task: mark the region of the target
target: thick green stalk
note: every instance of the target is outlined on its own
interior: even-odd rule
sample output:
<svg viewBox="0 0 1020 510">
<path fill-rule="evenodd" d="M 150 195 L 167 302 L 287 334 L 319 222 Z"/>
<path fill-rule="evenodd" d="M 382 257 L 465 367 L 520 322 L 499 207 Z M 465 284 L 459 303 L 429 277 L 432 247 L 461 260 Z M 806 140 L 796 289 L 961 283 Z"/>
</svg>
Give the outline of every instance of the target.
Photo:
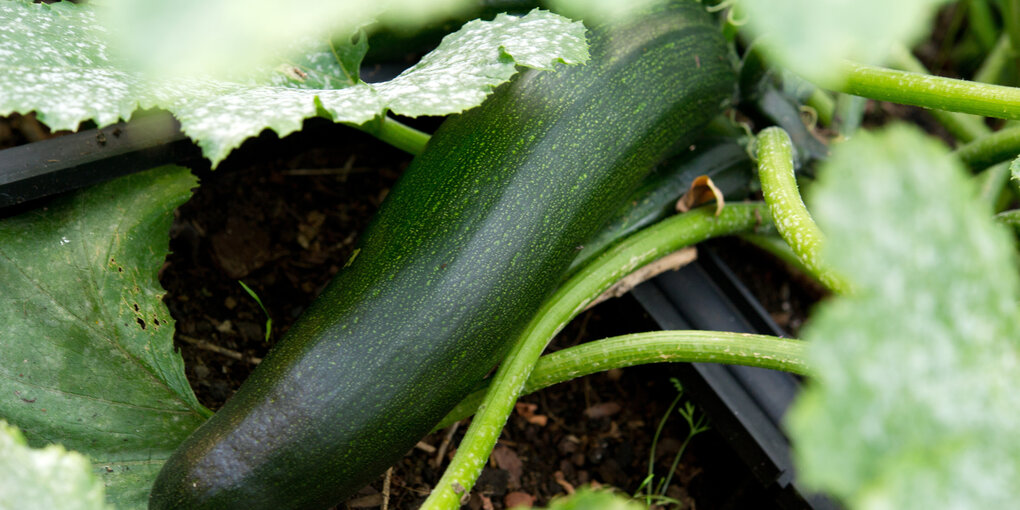
<svg viewBox="0 0 1020 510">
<path fill-rule="evenodd" d="M 522 389 L 521 394 L 528 394 L 562 382 L 615 368 L 622 368 L 644 364 L 672 362 L 706 362 L 760 367 L 807 375 L 809 370 L 804 354 L 805 346 L 802 341 L 769 336 L 709 331 L 658 331 L 619 336 L 586 343 L 542 356 Z M 439 430 L 473 414 L 482 402 L 487 389 L 481 389 L 468 396 L 435 428 Z"/>
<path fill-rule="evenodd" d="M 1020 127 L 1010 127 L 998 131 L 969 143 L 958 148 L 954 153 L 961 161 L 973 170 L 981 170 L 998 163 L 1014 160 L 1020 152 Z"/>
<path fill-rule="evenodd" d="M 849 285 L 823 266 L 819 258 L 819 253 L 824 242 L 824 235 L 814 222 L 802 200 L 797 185 L 794 170 L 793 147 L 788 134 L 779 127 L 770 127 L 760 132 L 757 139 L 757 153 L 761 186 L 764 197 L 779 233 L 808 270 L 814 276 L 833 292 L 841 294 L 849 290 Z"/>
<path fill-rule="evenodd" d="M 848 61 L 843 63 L 842 68 L 845 79 L 840 83 L 830 83 L 837 91 L 873 99 L 942 110 L 1006 119 L 1020 119 L 1020 88 L 1002 86 L 901 71 L 865 65 Z"/>
<path fill-rule="evenodd" d="M 430 135 L 406 125 L 388 116 L 384 116 L 379 120 L 370 122 L 356 127 L 397 148 L 414 155 L 421 154 L 430 138 Z"/>
<path fill-rule="evenodd" d="M 497 371 L 481 406 L 444 475 L 423 505 L 422 510 L 454 509 L 459 507 L 460 497 L 473 487 L 518 397 L 546 345 L 569 321 L 615 282 L 635 270 L 678 249 L 714 237 L 751 230 L 767 221 L 767 211 L 762 203 L 727 205 L 717 217 L 710 208 L 701 208 L 666 219 L 629 237 L 580 270 L 557 290 L 542 306 Z"/>
<path fill-rule="evenodd" d="M 984 124 L 983 118 L 956 112 L 949 112 L 941 110 L 931 110 L 932 116 L 954 137 L 963 142 L 968 142 L 986 135 L 992 131 Z M 894 67 L 909 72 L 930 75 L 930 71 L 905 47 L 897 44 L 893 49 L 890 56 L 891 62 Z"/>
</svg>

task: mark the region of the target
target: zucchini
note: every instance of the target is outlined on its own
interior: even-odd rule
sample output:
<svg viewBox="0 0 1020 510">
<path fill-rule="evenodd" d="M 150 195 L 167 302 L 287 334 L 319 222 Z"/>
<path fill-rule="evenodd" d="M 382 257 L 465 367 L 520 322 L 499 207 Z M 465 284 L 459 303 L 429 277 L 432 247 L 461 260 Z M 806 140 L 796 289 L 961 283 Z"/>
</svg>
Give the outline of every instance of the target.
<svg viewBox="0 0 1020 510">
<path fill-rule="evenodd" d="M 734 198 L 744 198 L 748 193 L 753 174 L 753 164 L 746 150 L 736 139 L 729 137 L 708 137 L 699 139 L 689 150 L 667 160 L 657 167 L 625 202 L 623 207 L 615 212 L 605 226 L 585 244 L 571 264 L 564 279 L 586 265 L 619 240 L 666 217 L 676 213 L 675 203 L 686 192 L 697 177 L 704 175 L 710 178 L 728 200 Z"/>
<path fill-rule="evenodd" d="M 150 496 L 150 509 L 261 508 L 324 508 L 343 500 L 371 481 L 403 455 L 477 385 L 506 352 L 577 254 L 577 249 L 601 227 L 660 159 L 678 145 L 682 147 L 731 100 L 736 83 L 725 40 L 699 2 L 688 0 L 672 4 L 618 29 L 593 35 L 590 64 L 548 72 L 525 71 L 497 90 L 483 105 L 446 120 L 387 197 L 362 239 L 358 252 L 273 349 L 226 405 L 188 438 L 162 468 Z"/>
</svg>

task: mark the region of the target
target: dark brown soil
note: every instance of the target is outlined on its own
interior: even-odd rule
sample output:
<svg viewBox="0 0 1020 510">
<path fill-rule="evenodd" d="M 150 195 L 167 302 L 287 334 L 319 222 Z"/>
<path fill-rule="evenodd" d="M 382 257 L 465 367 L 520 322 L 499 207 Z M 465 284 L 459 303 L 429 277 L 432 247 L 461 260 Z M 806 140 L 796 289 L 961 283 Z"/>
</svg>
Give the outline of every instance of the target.
<svg viewBox="0 0 1020 510">
<path fill-rule="evenodd" d="M 303 132 L 280 141 L 270 134 L 247 143 L 214 172 L 198 171 L 202 181 L 193 198 L 179 209 L 172 233 L 171 253 L 160 277 L 168 292 L 165 300 L 178 324 L 176 342 L 184 355 L 189 379 L 202 403 L 216 410 L 234 392 L 253 367 L 350 256 L 355 240 L 390 187 L 410 161 L 410 157 L 350 128 L 311 121 Z M 667 365 L 615 371 L 565 383 L 521 400 L 534 406 L 533 413 L 545 417 L 544 425 L 515 412 L 502 436 L 496 458 L 483 473 L 470 508 L 505 508 L 505 502 L 532 498 L 544 505 L 551 497 L 588 484 L 609 485 L 633 494 L 646 476 L 654 431 L 676 394 Z M 697 436 L 686 451 L 666 493 L 687 508 L 770 508 L 765 493 L 719 435 L 711 431 Z M 388 508 L 417 508 L 436 480 L 467 424 L 453 431 L 453 444 L 442 459 L 431 449 L 441 446 L 449 430 L 428 437 L 393 469 Z M 603 304 L 580 317 L 553 343 L 555 348 L 593 339 L 656 328 L 630 296 Z M 655 476 L 664 476 L 687 430 L 685 422 L 677 414 L 671 417 L 656 447 Z M 382 478 L 346 504 L 350 508 L 379 507 L 382 501 Z M 244 282 L 259 295 L 273 320 L 270 341 L 265 341 L 265 314 L 238 282 Z M 781 296 L 770 304 L 778 318 L 790 313 L 790 303 Z"/>
</svg>

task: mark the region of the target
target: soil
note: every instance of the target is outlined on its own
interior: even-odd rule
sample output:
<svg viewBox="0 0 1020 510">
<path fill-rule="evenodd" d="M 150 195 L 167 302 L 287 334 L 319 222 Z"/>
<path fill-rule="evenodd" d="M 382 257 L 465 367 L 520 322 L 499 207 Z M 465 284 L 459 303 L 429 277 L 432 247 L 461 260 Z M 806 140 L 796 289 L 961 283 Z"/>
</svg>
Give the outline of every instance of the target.
<svg viewBox="0 0 1020 510">
<path fill-rule="evenodd" d="M 354 243 L 387 192 L 410 161 L 410 157 L 354 129 L 310 120 L 303 131 L 281 140 L 270 134 L 246 143 L 215 171 L 197 170 L 202 183 L 191 200 L 179 208 L 171 234 L 171 252 L 160 278 L 167 291 L 165 301 L 177 323 L 176 343 L 184 356 L 188 377 L 202 404 L 216 410 L 237 388 L 259 360 L 351 255 Z M 547 503 L 551 498 L 589 484 L 612 486 L 633 494 L 647 475 L 649 455 L 655 447 L 655 475 L 664 477 L 688 429 L 684 420 L 672 415 L 655 445 L 651 437 L 676 393 L 668 365 L 612 371 L 559 385 L 521 399 L 530 406 L 513 415 L 468 507 L 500 509 L 517 502 Z M 684 453 L 666 494 L 685 508 L 771 508 L 767 495 L 719 434 L 711 430 L 695 437 Z M 393 469 L 388 497 L 383 497 L 383 477 L 339 508 L 387 507 L 397 509 L 418 508 L 456 446 L 451 445 L 442 456 L 438 450 L 444 442 L 456 445 L 467 424 L 428 436 Z M 601 305 L 577 318 L 553 343 L 553 349 L 593 339 L 656 328 L 638 304 L 627 296 Z M 775 289 L 790 289 L 789 283 L 775 286 L 768 275 L 761 289 L 771 296 L 766 303 L 774 317 L 795 329 L 798 320 L 789 293 L 776 295 Z M 764 272 L 786 282 L 781 264 Z M 265 313 L 238 281 L 250 287 L 262 301 Z M 272 321 L 269 341 L 265 340 L 266 312 Z M 745 245 L 725 251 L 748 253 Z M 743 257 L 758 261 L 760 253 Z"/>
</svg>

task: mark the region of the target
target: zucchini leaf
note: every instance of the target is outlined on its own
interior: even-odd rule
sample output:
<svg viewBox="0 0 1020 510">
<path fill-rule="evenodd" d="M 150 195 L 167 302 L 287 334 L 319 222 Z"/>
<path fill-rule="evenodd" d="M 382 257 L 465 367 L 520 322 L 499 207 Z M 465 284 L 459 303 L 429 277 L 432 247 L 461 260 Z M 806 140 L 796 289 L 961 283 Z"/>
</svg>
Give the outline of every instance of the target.
<svg viewBox="0 0 1020 510">
<path fill-rule="evenodd" d="M 811 79 L 821 81 L 838 80 L 842 59 L 848 58 L 863 63 L 881 65 L 890 49 L 899 44 L 911 45 L 926 34 L 936 8 L 948 0 L 858 0 L 851 2 L 840 0 L 738 0 L 742 18 L 746 17 L 749 29 L 757 36 L 766 36 L 763 42 L 773 57 L 785 66 Z"/>
<path fill-rule="evenodd" d="M 568 496 L 553 499 L 548 505 L 547 510 L 640 510 L 648 508 L 636 500 L 609 490 L 595 490 L 583 488 L 577 492 Z"/>
<path fill-rule="evenodd" d="M 172 342 L 174 323 L 161 299 L 163 294 L 156 275 L 166 256 L 173 209 L 188 198 L 196 180 L 186 168 L 162 167 L 125 177 L 59 199 L 42 208 L 0 220 L 0 360 L 0 417 L 21 429 L 33 447 L 57 443 L 88 456 L 105 487 L 109 501 L 119 508 L 145 508 L 149 486 L 162 464 L 182 440 L 211 413 L 198 403 L 185 377 L 183 361 Z"/>
<path fill-rule="evenodd" d="M 803 332 L 816 373 L 793 408 L 787 425 L 794 440 L 798 471 L 804 482 L 841 498 L 852 508 L 885 509 L 976 508 L 1010 508 L 1020 499 L 1020 323 L 1017 263 L 1007 231 L 991 219 L 986 206 L 975 200 L 974 188 L 957 159 L 949 156 L 939 142 L 903 125 L 872 134 L 862 132 L 834 149 L 833 157 L 824 164 L 810 201 L 813 214 L 829 238 L 822 255 L 835 271 L 848 276 L 856 292 L 821 304 Z"/>
<path fill-rule="evenodd" d="M 277 0 L 180 0 L 90 0 L 104 3 L 104 10 L 100 20 L 110 31 L 121 55 L 135 68 L 154 76 L 215 76 L 227 70 L 248 69 L 275 64 L 281 48 L 289 47 L 296 35 L 322 39 L 330 34 L 351 33 L 368 24 L 397 31 L 412 31 L 431 23 L 440 23 L 448 19 L 465 19 L 481 3 L 476 0 L 305 0 L 299 3 L 284 2 Z"/>
<path fill-rule="evenodd" d="M 31 510 L 46 510 L 58 508 L 66 510 L 106 510 L 111 508 L 105 504 L 103 486 L 92 472 L 89 461 L 78 452 L 70 452 L 58 445 L 51 445 L 41 449 L 33 449 L 27 446 L 25 438 L 18 429 L 0 419 L 0 508 Z"/>
<path fill-rule="evenodd" d="M 557 62 L 580 63 L 588 58 L 583 25 L 538 9 L 520 18 L 502 15 L 489 22 L 474 20 L 444 39 L 439 47 L 392 81 L 376 84 L 362 83 L 354 72 L 366 49 L 364 36 L 328 38 L 295 37 L 274 65 L 247 69 L 225 78 L 183 76 L 156 78 L 130 66 L 118 52 L 112 34 L 99 23 L 106 4 L 33 4 L 28 0 L 0 0 L 0 114 L 37 112 L 39 119 L 53 129 L 76 129 L 86 119 L 103 126 L 129 116 L 138 107 L 167 109 L 179 119 L 183 131 L 196 141 L 215 166 L 245 139 L 272 128 L 280 137 L 302 128 L 303 120 L 323 112 L 337 122 L 361 125 L 389 112 L 409 116 L 453 114 L 480 104 L 494 87 L 508 80 L 520 66 L 550 70 Z"/>
</svg>

